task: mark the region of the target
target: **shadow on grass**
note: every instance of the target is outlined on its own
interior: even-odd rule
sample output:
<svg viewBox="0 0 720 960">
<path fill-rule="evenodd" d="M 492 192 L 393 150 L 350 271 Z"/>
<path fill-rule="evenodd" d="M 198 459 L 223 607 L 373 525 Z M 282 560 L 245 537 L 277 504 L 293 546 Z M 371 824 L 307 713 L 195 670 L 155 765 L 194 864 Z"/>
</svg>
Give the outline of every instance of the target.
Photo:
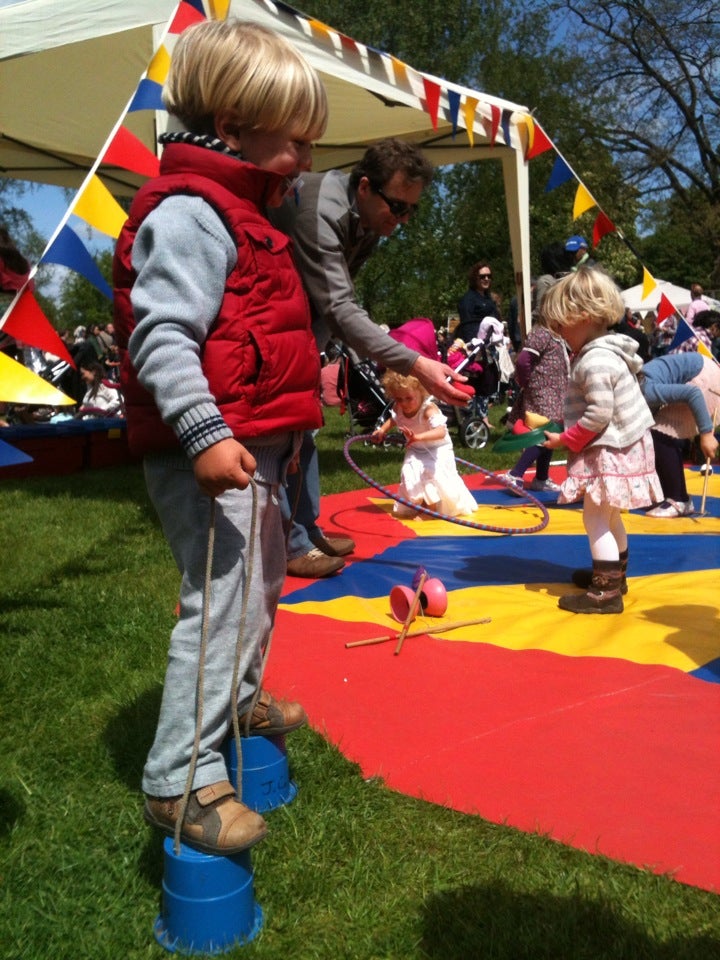
<svg viewBox="0 0 720 960">
<path fill-rule="evenodd" d="M 141 786 L 143 767 L 155 733 L 162 695 L 162 684 L 157 684 L 145 691 L 133 701 L 123 706 L 107 724 L 104 739 L 120 780 L 138 797 L 138 823 L 143 822 L 141 812 L 143 801 Z M 147 826 L 147 839 L 138 861 L 139 873 L 154 885 L 159 886 L 162 882 L 164 858 L 162 845 L 164 837 L 158 831 Z"/>
<path fill-rule="evenodd" d="M 20 799 L 9 789 L 0 789 L 0 838 L 8 836 L 12 831 L 13 827 L 23 818 L 26 810 L 26 804 Z"/>
<path fill-rule="evenodd" d="M 422 949 L 424 956 L 433 960 L 466 960 L 475 956 L 490 960 L 630 960 L 709 960 L 720 956 L 720 940 L 711 936 L 674 937 L 661 943 L 630 920 L 620 915 L 607 904 L 578 894 L 565 896 L 517 891 L 500 880 L 489 886 L 475 886 L 431 895 L 424 904 Z"/>
</svg>

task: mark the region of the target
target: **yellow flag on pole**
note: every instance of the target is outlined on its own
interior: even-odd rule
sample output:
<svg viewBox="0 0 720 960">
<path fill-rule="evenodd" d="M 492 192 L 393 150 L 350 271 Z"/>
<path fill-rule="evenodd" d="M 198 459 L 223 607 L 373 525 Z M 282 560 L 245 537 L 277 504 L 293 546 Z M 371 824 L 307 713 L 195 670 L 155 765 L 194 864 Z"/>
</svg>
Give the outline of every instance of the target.
<svg viewBox="0 0 720 960">
<path fill-rule="evenodd" d="M 578 187 L 575 198 L 573 212 L 573 219 L 576 219 L 584 213 L 596 205 L 596 201 L 582 183 Z"/>
</svg>

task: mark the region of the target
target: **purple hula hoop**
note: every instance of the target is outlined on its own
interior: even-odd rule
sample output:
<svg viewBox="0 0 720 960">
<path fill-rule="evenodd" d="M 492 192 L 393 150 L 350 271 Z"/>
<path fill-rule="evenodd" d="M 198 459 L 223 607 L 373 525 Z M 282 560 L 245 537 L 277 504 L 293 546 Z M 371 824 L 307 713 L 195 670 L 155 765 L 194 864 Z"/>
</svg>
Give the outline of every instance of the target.
<svg viewBox="0 0 720 960">
<path fill-rule="evenodd" d="M 542 519 L 540 523 L 528 528 L 493 526 L 446 515 L 416 504 L 390 491 L 374 480 L 359 467 L 350 456 L 349 449 L 353 443 L 370 440 L 371 434 L 364 434 L 348 438 L 344 444 L 343 453 L 348 464 L 366 483 L 390 498 L 421 513 L 468 528 L 508 535 L 536 533 L 544 529 L 549 523 L 549 513 L 544 504 L 529 492 L 517 490 L 502 477 L 496 475 L 491 471 L 455 456 L 456 462 L 500 481 L 502 485 L 528 500 L 542 512 Z"/>
</svg>

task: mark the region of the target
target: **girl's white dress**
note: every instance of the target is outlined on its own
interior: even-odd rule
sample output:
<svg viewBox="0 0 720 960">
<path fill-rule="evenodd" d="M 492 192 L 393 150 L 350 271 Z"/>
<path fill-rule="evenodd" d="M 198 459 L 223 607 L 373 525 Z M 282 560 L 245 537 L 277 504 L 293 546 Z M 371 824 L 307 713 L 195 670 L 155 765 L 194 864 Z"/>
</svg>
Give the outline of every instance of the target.
<svg viewBox="0 0 720 960">
<path fill-rule="evenodd" d="M 428 505 L 440 503 L 439 512 L 452 517 L 474 513 L 477 503 L 457 471 L 452 442 L 447 429 L 442 440 L 410 444 L 406 449 L 401 472 L 401 479 L 398 494 L 411 502 Z M 398 428 L 406 428 L 417 434 L 436 427 L 446 425 L 447 419 L 428 396 L 414 416 L 408 418 L 400 411 L 393 410 L 391 415 Z M 406 511 L 397 503 L 393 512 L 400 515 Z M 427 407 L 431 407 L 430 416 L 426 418 Z"/>
</svg>

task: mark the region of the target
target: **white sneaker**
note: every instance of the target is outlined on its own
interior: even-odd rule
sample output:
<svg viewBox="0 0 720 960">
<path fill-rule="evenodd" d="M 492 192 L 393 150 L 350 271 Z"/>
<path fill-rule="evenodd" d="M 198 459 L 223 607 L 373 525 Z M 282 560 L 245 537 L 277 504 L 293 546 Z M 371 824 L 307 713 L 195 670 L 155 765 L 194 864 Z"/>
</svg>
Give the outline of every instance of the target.
<svg viewBox="0 0 720 960">
<path fill-rule="evenodd" d="M 530 483 L 529 488 L 532 491 L 560 493 L 560 485 L 556 483 L 549 478 L 543 481 L 539 480 L 536 478 Z"/>
<path fill-rule="evenodd" d="M 523 479 L 508 472 L 500 475 L 500 479 L 505 482 L 506 489 L 512 494 L 517 496 L 521 496 L 524 489 Z"/>
<path fill-rule="evenodd" d="M 655 518 L 661 518 L 665 519 L 682 517 L 691 515 L 695 512 L 692 499 L 691 498 L 684 502 L 680 501 L 668 500 L 648 511 L 645 515 Z"/>
</svg>

